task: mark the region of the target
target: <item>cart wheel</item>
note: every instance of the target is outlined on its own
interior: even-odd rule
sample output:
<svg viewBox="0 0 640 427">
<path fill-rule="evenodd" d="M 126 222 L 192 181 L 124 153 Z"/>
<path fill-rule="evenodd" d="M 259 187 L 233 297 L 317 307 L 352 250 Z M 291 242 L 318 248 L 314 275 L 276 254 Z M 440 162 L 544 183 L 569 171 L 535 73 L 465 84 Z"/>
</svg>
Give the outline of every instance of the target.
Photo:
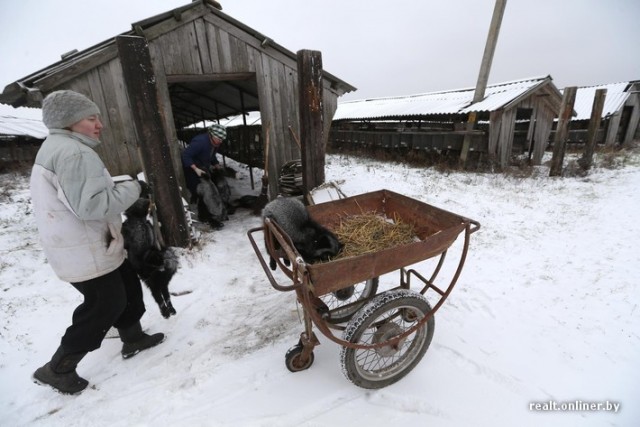
<svg viewBox="0 0 640 427">
<path fill-rule="evenodd" d="M 313 364 L 314 360 L 314 356 L 313 352 L 310 353 L 307 361 L 302 361 L 302 355 L 303 347 L 301 344 L 297 344 L 288 350 L 285 356 L 285 363 L 288 370 L 292 372 L 296 372 L 304 370 L 309 368 Z"/>
<path fill-rule="evenodd" d="M 343 347 L 341 353 L 341 363 L 343 374 L 356 385 L 368 389 L 377 389 L 395 383 L 409 373 L 423 357 L 433 337 L 435 322 L 432 315 L 421 328 L 394 344 L 372 349 L 355 349 Z M 425 297 L 417 292 L 402 289 L 383 293 L 377 296 L 357 313 L 347 326 L 343 337 L 345 341 L 366 345 L 373 345 L 390 340 L 412 327 L 432 310 Z"/>
<path fill-rule="evenodd" d="M 371 297 L 376 294 L 378 286 L 378 276 L 364 282 L 356 284 L 322 296 L 320 297 L 325 304 L 329 307 L 329 312 L 330 316 L 328 319 L 329 323 L 337 324 L 349 321 L 354 314 L 364 305 L 366 299 Z M 354 303 L 353 305 L 345 306 Z"/>
</svg>

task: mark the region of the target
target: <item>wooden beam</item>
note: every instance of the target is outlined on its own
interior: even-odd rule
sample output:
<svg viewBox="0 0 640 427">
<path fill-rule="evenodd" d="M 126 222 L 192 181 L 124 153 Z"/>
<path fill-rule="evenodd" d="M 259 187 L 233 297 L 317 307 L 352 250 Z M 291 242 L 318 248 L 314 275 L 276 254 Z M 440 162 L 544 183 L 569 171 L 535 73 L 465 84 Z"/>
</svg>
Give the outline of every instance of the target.
<svg viewBox="0 0 640 427">
<path fill-rule="evenodd" d="M 255 79 L 255 73 L 251 72 L 243 72 L 239 73 L 223 73 L 201 74 L 196 75 L 192 74 L 181 74 L 167 75 L 167 83 L 187 83 L 200 82 L 223 81 L 241 81 Z"/>
<path fill-rule="evenodd" d="M 566 87 L 563 93 L 563 98 L 559 117 L 555 135 L 554 137 L 553 152 L 549 176 L 562 176 L 563 164 L 569 125 L 572 115 L 577 91 L 577 87 Z"/>
<path fill-rule="evenodd" d="M 526 150 L 528 153 L 530 159 L 532 154 L 533 146 L 534 133 L 536 122 L 537 111 L 539 107 L 538 102 L 534 102 L 534 104 L 531 110 L 531 114 L 529 120 L 529 124 L 527 129 L 526 146 Z"/>
<path fill-rule="evenodd" d="M 584 171 L 589 170 L 592 164 L 594 151 L 595 151 L 597 133 L 600 127 L 601 120 L 607 89 L 597 89 L 595 93 L 589 125 L 587 135 L 587 141 L 585 147 L 585 152 L 578 162 Z"/>
<path fill-rule="evenodd" d="M 152 186 L 164 240 L 170 246 L 186 247 L 189 243 L 189 232 L 177 178 L 173 166 L 170 146 L 171 142 L 163 125 L 167 110 L 159 98 L 155 75 L 147 41 L 143 37 L 129 36 L 117 36 L 116 42 L 123 72 L 124 83 L 131 107 L 141 156 L 141 162 L 147 179 Z"/>
<path fill-rule="evenodd" d="M 137 32 L 138 31 L 136 27 L 140 27 L 143 32 L 145 38 L 150 42 L 157 38 L 193 21 L 200 18 L 204 15 L 209 14 L 209 10 L 205 7 L 194 5 L 188 5 L 183 7 L 166 14 L 166 18 L 156 23 L 155 20 L 149 19 L 137 22 L 132 25 L 133 30 Z M 180 20 L 175 19 L 175 11 L 178 10 L 180 14 Z"/>
<path fill-rule="evenodd" d="M 323 105 L 322 62 L 321 53 L 317 51 L 303 50 L 297 52 L 298 66 L 299 108 L 300 122 L 301 159 L 303 179 L 303 186 L 305 193 L 325 182 L 325 157 L 323 117 L 324 110 Z"/>
<path fill-rule="evenodd" d="M 107 45 L 95 51 L 92 51 L 88 54 L 84 54 L 80 57 L 70 59 L 59 66 L 53 68 L 41 78 L 39 78 L 33 82 L 32 86 L 37 88 L 44 93 L 59 89 L 62 85 L 84 73 L 97 67 L 117 57 L 117 51 L 114 45 Z"/>
</svg>

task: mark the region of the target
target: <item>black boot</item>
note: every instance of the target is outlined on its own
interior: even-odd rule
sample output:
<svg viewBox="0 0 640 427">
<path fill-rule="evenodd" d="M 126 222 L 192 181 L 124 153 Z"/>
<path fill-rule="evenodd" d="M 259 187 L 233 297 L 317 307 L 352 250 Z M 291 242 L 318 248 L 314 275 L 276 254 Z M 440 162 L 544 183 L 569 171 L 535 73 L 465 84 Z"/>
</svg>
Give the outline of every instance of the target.
<svg viewBox="0 0 640 427">
<path fill-rule="evenodd" d="M 141 326 L 140 322 L 137 322 L 126 328 L 118 328 L 118 329 L 123 345 L 121 353 L 124 359 L 132 357 L 141 351 L 155 346 L 164 340 L 164 334 L 160 333 L 149 335 L 143 332 Z"/>
<path fill-rule="evenodd" d="M 76 372 L 76 368 L 78 364 L 88 352 L 74 353 L 70 353 L 60 346 L 50 361 L 35 371 L 33 375 L 34 379 L 43 384 L 49 385 L 59 391 L 66 394 L 75 394 L 80 392 L 87 387 L 88 381 L 80 377 Z"/>
</svg>

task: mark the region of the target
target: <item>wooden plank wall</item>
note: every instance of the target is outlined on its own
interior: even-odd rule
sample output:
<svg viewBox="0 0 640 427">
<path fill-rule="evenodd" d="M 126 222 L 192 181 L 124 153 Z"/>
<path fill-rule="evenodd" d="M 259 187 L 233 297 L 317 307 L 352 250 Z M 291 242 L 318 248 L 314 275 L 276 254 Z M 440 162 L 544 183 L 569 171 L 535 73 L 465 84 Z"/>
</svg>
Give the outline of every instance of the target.
<svg viewBox="0 0 640 427">
<path fill-rule="evenodd" d="M 616 141 L 620 123 L 622 115 L 622 110 L 619 110 L 611 116 L 608 121 L 606 138 L 605 143 L 606 146 L 609 147 L 613 146 L 617 141 Z"/>
<path fill-rule="evenodd" d="M 632 93 L 625 104 L 625 106 L 633 108 L 622 143 L 624 145 L 630 145 L 634 138 L 640 122 L 640 96 L 636 93 Z"/>
<path fill-rule="evenodd" d="M 96 150 L 112 176 L 125 174 L 134 175 L 140 170 L 137 152 L 137 140 L 132 122 L 128 100 L 122 84 L 122 72 L 118 59 L 116 58 L 89 71 L 81 76 L 69 81 L 63 89 L 70 89 L 84 94 L 93 100 L 101 110 L 101 120 L 104 126 L 101 137 L 102 143 Z"/>
<path fill-rule="evenodd" d="M 515 107 L 508 110 L 504 111 L 501 120 L 500 135 L 498 139 L 498 159 L 502 167 L 505 167 L 509 165 L 511 158 L 514 135 L 516 114 L 518 109 Z"/>
<path fill-rule="evenodd" d="M 501 127 L 503 112 L 502 110 L 498 110 L 490 112 L 490 116 L 488 144 L 488 152 L 489 156 L 493 159 L 497 158 L 498 150 L 498 145 L 501 132 Z"/>
<path fill-rule="evenodd" d="M 534 142 L 532 160 L 533 165 L 540 165 L 546 148 L 548 144 L 549 138 L 552 128 L 554 119 L 558 114 L 546 106 L 541 104 L 537 110 L 536 119 L 536 126 L 534 134 Z"/>
<path fill-rule="evenodd" d="M 205 15 L 188 22 L 183 18 L 181 26 L 152 40 L 151 44 L 157 67 L 165 76 L 183 74 L 255 73 L 259 99 L 264 141 L 268 128 L 269 136 L 269 161 L 270 195 L 274 198 L 277 194 L 277 178 L 279 169 L 288 161 L 300 158 L 300 151 L 289 128 L 293 130 L 296 135 L 300 135 L 298 112 L 297 79 L 297 68 L 295 60 L 272 48 L 261 46 L 260 42 L 240 29 L 214 15 Z M 331 120 L 337 107 L 337 94 L 330 90 L 325 90 L 325 120 L 326 132 L 325 145 L 328 138 Z"/>
</svg>

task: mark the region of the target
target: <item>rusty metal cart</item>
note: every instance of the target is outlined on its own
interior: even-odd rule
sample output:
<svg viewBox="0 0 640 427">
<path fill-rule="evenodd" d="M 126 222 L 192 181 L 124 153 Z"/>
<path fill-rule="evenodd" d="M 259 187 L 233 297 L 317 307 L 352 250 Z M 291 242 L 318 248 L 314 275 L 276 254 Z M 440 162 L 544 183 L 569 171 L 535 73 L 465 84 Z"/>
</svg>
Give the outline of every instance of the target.
<svg viewBox="0 0 640 427">
<path fill-rule="evenodd" d="M 279 291 L 295 291 L 303 311 L 304 330 L 298 343 L 287 352 L 284 363 L 292 373 L 309 368 L 314 360 L 313 348 L 320 343 L 312 329 L 314 325 L 329 339 L 343 346 L 340 356 L 343 373 L 352 383 L 367 389 L 381 388 L 394 383 L 408 374 L 423 357 L 432 339 L 434 330 L 434 314 L 442 305 L 451 292 L 459 277 L 467 255 L 470 235 L 480 228 L 480 223 L 388 190 L 381 190 L 310 206 L 308 210 L 312 218 L 329 229 L 335 230 L 343 217 L 373 212 L 390 219 L 398 219 L 413 226 L 417 237 L 414 242 L 367 254 L 320 263 L 305 263 L 284 231 L 273 221 L 265 219 L 263 226 L 248 230 L 249 240 L 273 288 Z M 462 245 L 448 284 L 444 286 L 434 284 L 441 271 L 447 251 L 459 236 L 463 236 Z M 291 280 L 291 284 L 281 285 L 275 278 L 253 235 L 261 231 L 269 257 L 276 260 L 277 267 Z M 394 271 L 400 271 L 400 282 L 398 286 L 378 293 L 378 277 Z M 409 266 L 431 258 L 436 260 L 434 270 L 428 278 Z M 435 297 L 433 308 L 425 296 L 428 290 Z M 411 289 L 411 278 L 419 280 L 419 290 Z"/>
</svg>

